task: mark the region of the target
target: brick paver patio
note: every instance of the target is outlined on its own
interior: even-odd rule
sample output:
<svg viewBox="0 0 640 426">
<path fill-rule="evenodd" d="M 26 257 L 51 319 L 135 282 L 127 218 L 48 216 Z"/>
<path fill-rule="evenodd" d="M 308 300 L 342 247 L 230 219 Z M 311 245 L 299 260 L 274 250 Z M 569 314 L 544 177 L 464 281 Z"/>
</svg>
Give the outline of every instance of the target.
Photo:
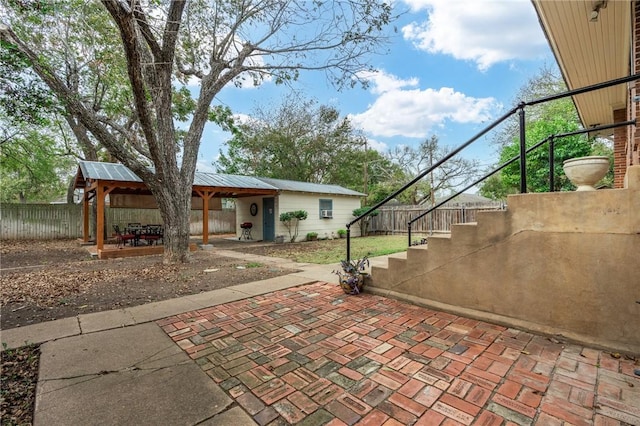
<svg viewBox="0 0 640 426">
<path fill-rule="evenodd" d="M 634 361 L 623 356 L 566 343 L 559 340 L 432 310 L 369 294 L 346 296 L 336 284 L 316 283 L 174 316 L 157 322 L 174 341 L 259 424 L 348 425 L 529 425 L 640 425 L 640 378 L 634 374 Z"/>
</svg>

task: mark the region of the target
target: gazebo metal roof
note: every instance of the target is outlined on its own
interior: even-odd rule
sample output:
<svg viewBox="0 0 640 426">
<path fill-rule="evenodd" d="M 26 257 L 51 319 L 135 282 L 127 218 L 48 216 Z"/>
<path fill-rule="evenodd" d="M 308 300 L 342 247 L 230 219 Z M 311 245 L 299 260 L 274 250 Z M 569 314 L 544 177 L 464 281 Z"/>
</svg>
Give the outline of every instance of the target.
<svg viewBox="0 0 640 426">
<path fill-rule="evenodd" d="M 336 185 L 320 184 L 278 179 L 226 174 L 202 172 L 195 172 L 193 187 L 205 187 L 224 188 L 226 193 L 232 189 L 285 191 L 354 196 L 364 196 L 365 194 Z M 119 163 L 80 161 L 76 187 L 83 180 L 99 180 L 117 182 L 130 182 L 143 184 L 143 180 L 125 166 Z"/>
</svg>

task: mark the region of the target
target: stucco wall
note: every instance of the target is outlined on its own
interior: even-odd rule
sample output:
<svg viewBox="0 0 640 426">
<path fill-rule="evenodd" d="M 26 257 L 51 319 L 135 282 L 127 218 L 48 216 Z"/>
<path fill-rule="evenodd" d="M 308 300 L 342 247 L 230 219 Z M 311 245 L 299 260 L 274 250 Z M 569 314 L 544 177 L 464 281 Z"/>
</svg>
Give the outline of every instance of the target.
<svg viewBox="0 0 640 426">
<path fill-rule="evenodd" d="M 640 165 L 629 168 L 629 189 L 518 195 L 510 198 L 506 212 L 489 212 L 479 215 L 477 225 L 455 225 L 450 238 L 429 238 L 428 248 L 410 248 L 405 259 L 390 259 L 389 268 L 373 268 L 370 290 L 427 305 L 519 327 L 552 334 L 558 333 L 582 342 L 640 353 L 640 173 Z"/>
<path fill-rule="evenodd" d="M 254 240 L 262 240 L 263 236 L 263 204 L 262 199 L 270 197 L 257 196 L 257 197 L 236 198 L 236 234 L 239 238 L 242 234 L 242 230 L 239 226 L 244 222 L 250 222 L 254 225 L 251 230 L 251 234 Z M 250 205 L 255 202 L 258 206 L 258 211 L 256 216 L 252 216 L 250 213 Z"/>
<path fill-rule="evenodd" d="M 283 192 L 275 197 L 274 205 L 275 235 L 285 235 L 285 241 L 288 241 L 288 230 L 279 220 L 279 215 L 284 212 L 300 210 L 306 210 L 309 218 L 299 223 L 298 241 L 305 240 L 308 232 L 317 232 L 320 237 L 331 236 L 333 232 L 337 236 L 338 229 L 346 229 L 346 223 L 353 219 L 352 211 L 360 207 L 360 201 L 359 197 L 326 194 L 314 194 L 290 192 Z M 252 237 L 257 240 L 263 239 L 263 198 L 269 198 L 260 196 L 237 199 L 236 203 L 237 233 L 239 238 L 241 234 L 240 223 L 248 221 L 253 223 Z M 319 199 L 331 199 L 333 203 L 333 219 L 320 218 Z M 255 217 L 250 215 L 250 205 L 255 202 L 259 207 L 258 213 Z M 359 236 L 360 232 L 358 225 L 351 228 L 351 236 Z"/>
</svg>

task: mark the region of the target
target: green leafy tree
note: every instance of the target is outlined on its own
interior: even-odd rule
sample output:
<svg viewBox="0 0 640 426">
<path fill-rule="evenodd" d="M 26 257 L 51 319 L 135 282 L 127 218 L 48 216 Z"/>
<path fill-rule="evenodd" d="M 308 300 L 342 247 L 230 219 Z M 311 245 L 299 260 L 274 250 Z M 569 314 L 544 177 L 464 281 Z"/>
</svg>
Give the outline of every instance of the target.
<svg viewBox="0 0 640 426">
<path fill-rule="evenodd" d="M 155 197 L 165 225 L 164 263 L 189 261 L 189 216 L 193 179 L 204 125 L 211 118 L 213 98 L 227 85 L 258 85 L 266 79 L 281 83 L 295 80 L 300 72 L 310 70 L 325 71 L 337 87 L 358 83 L 360 72 L 369 69 L 370 55 L 385 42 L 384 28 L 393 18 L 390 5 L 372 0 L 321 3 L 300 1 L 278 2 L 267 1 L 223 2 L 184 1 L 144 2 L 137 0 L 104 0 L 100 3 L 72 0 L 68 2 L 5 2 L 0 29 L 0 41 L 23 54 L 32 70 L 48 87 L 65 109 L 70 120 L 109 152 L 111 157 L 125 165 L 143 180 Z M 183 92 L 176 97 L 176 83 L 199 84 L 198 96 L 189 107 Z M 188 128 L 185 132 L 176 131 L 176 114 L 182 114 L 175 102 L 181 102 L 190 111 Z M 80 72 L 69 75 L 65 67 L 69 55 L 59 56 L 66 48 L 73 56 Z M 102 70 L 102 85 L 75 84 L 93 82 L 96 70 Z M 91 93 L 81 92 L 80 87 L 94 87 Z M 107 95 L 109 102 L 97 102 Z M 69 46 L 67 39 L 76 42 Z"/>
<path fill-rule="evenodd" d="M 379 210 L 373 210 L 358 222 L 359 226 L 360 226 L 361 236 L 367 236 L 370 223 L 371 217 L 377 216 L 379 214 Z M 354 217 L 358 217 L 367 212 L 371 209 L 371 206 L 364 206 L 353 210 L 352 214 Z"/>
<path fill-rule="evenodd" d="M 518 193 L 518 188 L 509 187 L 504 184 L 502 180 L 502 175 L 499 173 L 491 176 L 481 183 L 479 190 L 479 194 L 485 197 L 495 200 L 506 200 L 507 196 L 509 195 Z"/>
<path fill-rule="evenodd" d="M 574 105 L 570 97 L 540 104 L 526 110 L 526 125 L 525 129 L 526 147 L 531 147 L 552 135 L 572 132 L 580 129 L 581 125 Z M 554 191 L 576 189 L 563 173 L 562 165 L 564 160 L 587 155 L 612 155 L 611 148 L 602 140 L 581 135 L 555 139 L 554 150 Z M 505 199 L 507 195 L 519 192 L 520 182 L 520 170 L 519 161 L 516 161 L 484 182 L 479 189 L 481 195 L 495 199 Z M 527 154 L 527 192 L 549 192 L 549 172 L 548 145 L 544 145 Z M 544 68 L 518 92 L 528 101 L 560 92 L 566 89 L 559 74 L 548 68 Z M 499 165 L 519 155 L 520 145 L 517 118 L 513 118 L 494 141 L 500 146 Z M 611 173 L 606 179 L 612 181 Z"/>
<path fill-rule="evenodd" d="M 63 147 L 59 146 L 55 139 L 39 128 L 26 129 L 22 127 L 8 140 L 4 140 L 0 145 L 0 202 L 49 202 L 63 197 L 67 189 L 68 172 L 73 162 L 72 157 L 67 156 Z"/>
<path fill-rule="evenodd" d="M 384 154 L 372 149 L 366 149 L 366 151 L 355 151 L 349 159 L 348 166 L 338 168 L 335 181 L 346 187 L 356 190 L 364 192 L 366 196 L 362 202 L 366 205 L 372 205 L 383 199 L 393 191 L 389 191 L 389 176 L 392 176 L 400 170 L 398 166 L 390 161 Z M 361 183 L 364 178 L 364 184 Z"/>
<path fill-rule="evenodd" d="M 49 90 L 29 68 L 27 58 L 11 46 L 0 42 L 0 200 L 4 202 L 48 202 L 62 197 L 67 189 L 67 179 L 72 162 L 68 156 L 68 149 L 57 140 L 60 132 L 55 131 L 59 123 L 57 114 L 60 110 Z"/>
<path fill-rule="evenodd" d="M 558 139 L 555 144 L 554 157 L 555 190 L 568 190 L 573 187 L 562 171 L 562 162 L 569 158 L 590 155 L 592 142 L 584 136 L 572 136 L 566 138 Z M 527 192 L 549 192 L 549 173 L 548 150 L 546 145 L 531 152 L 527 155 Z M 528 123 L 526 131 L 526 143 L 529 148 L 550 135 L 578 130 L 578 122 L 568 120 L 560 113 L 552 115 L 546 120 L 532 122 Z M 506 188 L 507 193 L 512 193 L 519 187 L 520 179 L 519 160 L 502 170 L 500 175 L 502 183 Z M 520 141 L 515 139 L 512 143 L 502 148 L 499 159 L 500 164 L 519 155 Z M 553 109 L 557 111 L 561 103 L 567 108 L 573 108 L 573 104 L 569 101 L 559 102 Z"/>
<path fill-rule="evenodd" d="M 0 109 L 3 113 L 2 117 L 3 129 L 11 125 L 16 126 L 26 123 L 36 125 L 47 124 L 49 115 L 55 108 L 55 99 L 47 88 L 29 67 L 29 62 L 26 56 L 13 46 L 7 43 L 0 42 Z M 9 139 L 5 133 L 3 142 Z"/>
<path fill-rule="evenodd" d="M 368 141 L 356 128 L 333 107 L 320 105 L 295 93 L 286 97 L 279 107 L 267 106 L 257 107 L 248 122 L 238 125 L 232 138 L 226 142 L 226 149 L 214 164 L 219 172 L 340 185 L 366 194 L 377 191 L 378 185 L 385 185 L 389 174 L 389 170 L 397 168 L 390 160 L 377 151 L 368 148 Z"/>
<path fill-rule="evenodd" d="M 365 156 L 364 148 L 365 139 L 336 108 L 318 104 L 313 100 L 309 100 L 294 94 L 285 98 L 279 107 L 258 107 L 252 115 L 252 119 L 238 126 L 238 130 L 231 140 L 226 142 L 226 152 L 221 151 L 219 159 L 215 164 L 219 172 L 235 174 L 241 174 L 318 183 L 327 183 L 343 185 L 355 189 L 362 190 Z"/>
</svg>

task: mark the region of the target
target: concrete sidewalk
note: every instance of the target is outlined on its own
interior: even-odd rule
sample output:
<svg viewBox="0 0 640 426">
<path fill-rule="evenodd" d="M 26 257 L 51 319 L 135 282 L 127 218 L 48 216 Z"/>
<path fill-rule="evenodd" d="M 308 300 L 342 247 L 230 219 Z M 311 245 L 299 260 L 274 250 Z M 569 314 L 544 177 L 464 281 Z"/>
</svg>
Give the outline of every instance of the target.
<svg viewBox="0 0 640 426">
<path fill-rule="evenodd" d="M 289 424 L 320 425 L 491 425 L 523 424 L 552 425 L 640 425 L 640 378 L 634 375 L 633 362 L 604 352 L 368 294 L 357 297 L 342 295 L 333 272 L 339 265 L 311 265 L 217 249 L 218 254 L 302 270 L 289 275 L 120 310 L 96 313 L 2 331 L 1 340 L 10 347 L 42 342 L 34 425 L 272 425 Z M 372 259 L 372 264 L 385 264 L 388 255 Z"/>
<path fill-rule="evenodd" d="M 229 250 L 216 250 L 216 253 L 222 256 L 258 262 L 280 268 L 287 268 L 302 271 L 256 282 L 247 283 L 188 296 L 115 310 L 87 314 L 5 330 L 0 335 L 0 341 L 10 349 L 32 343 L 41 343 L 68 337 L 150 322 L 184 312 L 209 307 L 279 290 L 319 281 L 335 282 L 336 278 L 332 271 L 339 268 L 339 264 L 322 265 L 298 263 L 283 259 L 241 253 Z M 386 255 L 376 261 L 385 261 Z"/>
<path fill-rule="evenodd" d="M 111 425 L 134 424 L 138 425 L 255 424 L 253 420 L 224 393 L 153 321 L 187 312 L 206 308 L 319 281 L 336 281 L 332 273 L 339 265 L 300 264 L 284 259 L 244 254 L 229 250 L 215 250 L 221 256 L 238 258 L 302 271 L 283 276 L 159 302 L 122 309 L 89 314 L 5 330 L 0 335 L 3 347 L 13 348 L 33 343 L 41 343 L 41 355 L 34 421 L 35 425 Z"/>
</svg>

